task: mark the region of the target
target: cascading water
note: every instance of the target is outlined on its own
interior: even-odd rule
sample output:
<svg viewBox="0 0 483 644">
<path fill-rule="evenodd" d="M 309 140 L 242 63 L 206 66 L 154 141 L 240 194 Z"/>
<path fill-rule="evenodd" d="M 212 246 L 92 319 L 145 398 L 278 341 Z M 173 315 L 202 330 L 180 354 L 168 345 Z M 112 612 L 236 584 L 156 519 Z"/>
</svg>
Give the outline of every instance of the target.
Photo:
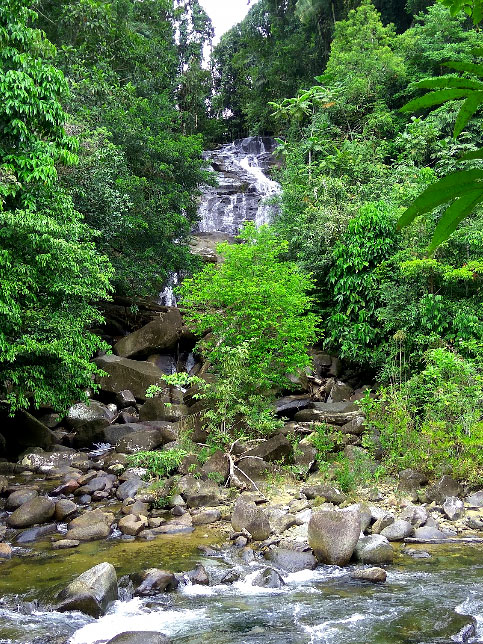
<svg viewBox="0 0 483 644">
<path fill-rule="evenodd" d="M 216 174 L 217 186 L 207 187 L 202 193 L 199 209 L 200 222 L 194 231 L 194 252 L 206 259 L 213 259 L 215 246 L 224 237 L 232 237 L 238 234 L 244 222 L 253 220 L 257 227 L 271 222 L 278 209 L 276 198 L 281 192 L 280 184 L 270 178 L 269 171 L 273 163 L 273 152 L 276 147 L 276 141 L 268 137 L 247 137 L 219 147 L 212 151 L 204 152 L 204 157 Z M 178 282 L 178 275 L 173 275 L 170 281 L 160 295 L 159 303 L 166 306 L 177 306 L 173 288 Z"/>
</svg>

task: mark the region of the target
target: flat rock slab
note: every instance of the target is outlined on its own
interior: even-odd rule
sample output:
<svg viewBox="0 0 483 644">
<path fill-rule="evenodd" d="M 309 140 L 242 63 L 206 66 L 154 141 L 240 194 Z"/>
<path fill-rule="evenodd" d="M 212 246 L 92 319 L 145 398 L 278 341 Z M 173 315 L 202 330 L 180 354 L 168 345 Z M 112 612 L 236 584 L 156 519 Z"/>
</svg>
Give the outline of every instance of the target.
<svg viewBox="0 0 483 644">
<path fill-rule="evenodd" d="M 115 355 L 106 355 L 95 359 L 94 361 L 97 366 L 108 374 L 99 378 L 98 382 L 102 390 L 107 392 L 116 393 L 128 389 L 132 392 L 136 399 L 144 401 L 146 398 L 146 391 L 148 387 L 159 383 L 163 374 L 161 370 L 151 363 L 132 360 Z"/>
</svg>

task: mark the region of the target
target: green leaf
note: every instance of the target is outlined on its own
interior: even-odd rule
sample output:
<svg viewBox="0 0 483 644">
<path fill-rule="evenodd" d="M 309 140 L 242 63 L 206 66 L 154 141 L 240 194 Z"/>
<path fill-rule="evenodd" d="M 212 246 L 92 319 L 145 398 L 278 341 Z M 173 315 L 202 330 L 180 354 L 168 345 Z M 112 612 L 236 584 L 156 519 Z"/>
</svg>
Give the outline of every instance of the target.
<svg viewBox="0 0 483 644">
<path fill-rule="evenodd" d="M 432 252 L 442 243 L 447 240 L 457 227 L 462 220 L 471 213 L 477 204 L 483 201 L 483 188 L 479 190 L 473 190 L 466 193 L 453 202 L 441 217 L 435 230 L 433 236 L 428 252 Z"/>
<path fill-rule="evenodd" d="M 456 138 L 464 128 L 483 102 L 483 92 L 472 92 L 465 101 L 458 113 L 454 128 L 453 136 Z"/>
<path fill-rule="evenodd" d="M 460 71 L 464 71 L 475 74 L 475 75 L 483 77 L 483 65 L 473 63 L 454 61 L 449 61 L 443 64 L 443 66 Z"/>
<path fill-rule="evenodd" d="M 460 160 L 466 160 L 479 159 L 483 159 L 483 148 L 482 148 L 463 154 L 460 158 Z"/>
<path fill-rule="evenodd" d="M 401 112 L 411 112 L 441 104 L 447 101 L 453 100 L 457 100 L 462 98 L 466 98 L 471 91 L 470 89 L 446 89 L 438 91 L 431 92 L 421 97 L 411 100 L 400 109 Z"/>
<path fill-rule="evenodd" d="M 410 87 L 427 89 L 440 88 L 444 88 L 477 89 L 483 89 L 483 82 L 475 80 L 451 76 L 442 76 L 444 77 L 427 78 L 415 83 Z"/>
</svg>

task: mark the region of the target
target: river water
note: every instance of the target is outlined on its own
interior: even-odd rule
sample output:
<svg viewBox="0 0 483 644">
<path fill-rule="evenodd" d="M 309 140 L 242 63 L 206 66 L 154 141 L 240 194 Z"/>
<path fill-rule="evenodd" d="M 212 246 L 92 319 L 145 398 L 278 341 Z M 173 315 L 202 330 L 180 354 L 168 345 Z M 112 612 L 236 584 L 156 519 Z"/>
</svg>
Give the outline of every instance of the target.
<svg viewBox="0 0 483 644">
<path fill-rule="evenodd" d="M 152 542 L 124 542 L 117 540 L 84 544 L 74 551 L 55 552 L 40 547 L 1 565 L 0 571 L 0 644 L 59 644 L 67 641 L 71 644 L 103 644 L 120 632 L 131 630 L 159 631 L 171 636 L 176 643 L 225 644 L 439 644 L 462 641 L 483 642 L 483 558 L 481 546 L 423 546 L 432 556 L 421 560 L 400 554 L 393 565 L 387 567 L 388 581 L 381 586 L 350 580 L 349 570 L 322 565 L 315 570 L 283 575 L 285 584 L 279 591 L 252 586 L 255 571 L 267 565 L 257 559 L 248 565 L 232 554 L 203 558 L 197 549 L 199 542 L 210 543 L 216 542 L 216 534 L 198 530 L 194 535 L 159 538 Z M 204 564 L 214 583 L 210 587 L 182 583 L 178 591 L 147 599 L 133 598 L 123 590 L 123 600 L 113 604 L 107 615 L 97 620 L 77 613 L 59 614 L 52 609 L 55 593 L 77 574 L 101 561 L 111 561 L 115 566 L 119 576 L 154 566 L 184 572 L 199 562 Z M 229 586 L 216 583 L 225 571 L 235 568 L 242 578 Z M 470 623 L 476 623 L 476 634 L 466 641 L 462 634 Z"/>
</svg>

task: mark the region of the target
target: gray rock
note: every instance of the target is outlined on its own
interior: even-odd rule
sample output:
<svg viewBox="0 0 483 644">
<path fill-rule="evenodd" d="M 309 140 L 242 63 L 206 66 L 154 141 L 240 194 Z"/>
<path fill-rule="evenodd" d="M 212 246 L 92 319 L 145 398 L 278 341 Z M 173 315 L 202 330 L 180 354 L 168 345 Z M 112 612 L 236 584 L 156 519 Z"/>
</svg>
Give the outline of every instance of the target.
<svg viewBox="0 0 483 644">
<path fill-rule="evenodd" d="M 229 460 L 226 454 L 222 450 L 218 450 L 211 456 L 210 456 L 201 468 L 201 472 L 206 475 L 214 474 L 219 475 L 220 483 L 224 483 L 228 477 L 230 468 L 229 464 Z"/>
<path fill-rule="evenodd" d="M 192 515 L 192 523 L 194 526 L 203 525 L 214 523 L 220 520 L 221 514 L 218 509 L 205 509 L 207 510 L 202 510 L 197 513 Z"/>
<path fill-rule="evenodd" d="M 466 504 L 470 507 L 475 508 L 479 508 L 483 507 L 483 490 L 479 490 L 466 497 L 465 500 Z"/>
<path fill-rule="evenodd" d="M 141 421 L 147 421 L 151 420 L 156 421 L 175 422 L 179 421 L 188 416 L 189 412 L 188 407 L 183 404 L 173 404 L 156 397 L 148 399 L 140 408 L 139 417 Z"/>
<path fill-rule="evenodd" d="M 63 612 L 75 610 L 79 610 L 94 617 L 99 617 L 105 613 L 110 603 L 118 599 L 118 589 L 116 572 L 112 564 L 104 562 L 86 571 L 79 576 L 72 582 L 58 595 L 58 599 L 62 602 L 57 608 L 58 611 Z"/>
<path fill-rule="evenodd" d="M 350 574 L 351 578 L 357 580 L 368 581 L 372 583 L 382 583 L 386 581 L 387 575 L 386 571 L 384 569 L 377 567 L 373 567 L 371 568 L 367 568 L 355 570 Z"/>
<path fill-rule="evenodd" d="M 268 588 L 278 589 L 285 585 L 283 579 L 279 573 L 273 568 L 268 567 L 263 570 L 257 573 L 257 575 L 253 578 L 252 582 L 252 586 L 257 586 L 261 587 Z"/>
<path fill-rule="evenodd" d="M 16 509 L 28 501 L 38 496 L 38 492 L 36 489 L 28 488 L 21 488 L 11 493 L 7 499 L 5 507 L 7 510 L 11 511 Z"/>
<path fill-rule="evenodd" d="M 135 408 L 136 404 L 136 399 L 134 395 L 130 390 L 126 389 L 126 390 L 119 391 L 116 395 L 115 400 L 117 405 L 120 409 L 124 409 L 131 406 Z"/>
<path fill-rule="evenodd" d="M 343 434 L 348 434 L 357 436 L 361 435 L 364 431 L 365 427 L 364 422 L 364 417 L 358 416 L 341 427 L 340 430 Z"/>
<path fill-rule="evenodd" d="M 428 481 L 427 477 L 422 473 L 413 469 L 409 468 L 400 472 L 399 477 L 399 482 L 398 486 L 400 490 L 408 492 L 415 492 L 419 489 L 423 487 Z"/>
<path fill-rule="evenodd" d="M 360 510 L 357 505 L 349 509 L 341 510 L 319 510 L 313 512 L 308 525 L 308 541 L 318 561 L 322 563 L 344 566 L 349 562 L 359 539 L 361 524 Z"/>
<path fill-rule="evenodd" d="M 62 539 L 57 541 L 53 542 L 52 547 L 54 550 L 67 549 L 73 548 L 79 546 L 81 541 L 77 540 L 66 539 Z"/>
<path fill-rule="evenodd" d="M 213 480 L 199 480 L 190 475 L 186 475 L 179 480 L 178 485 L 178 489 L 180 493 L 184 498 L 188 507 L 193 508 L 197 508 L 205 506 L 215 506 L 220 504 L 221 494 L 219 486 Z"/>
<path fill-rule="evenodd" d="M 308 485 L 302 488 L 302 494 L 304 494 L 307 499 L 324 498 L 326 502 L 338 505 L 345 502 L 347 498 L 346 495 L 337 488 L 323 483 Z"/>
<path fill-rule="evenodd" d="M 342 402 L 324 403 L 313 403 L 313 408 L 299 411 L 295 415 L 294 419 L 301 422 L 314 421 L 329 423 L 329 424 L 344 425 L 355 418 L 362 416 L 360 408 L 352 402 Z"/>
<path fill-rule="evenodd" d="M 6 543 L 1 543 L 0 541 L 0 560 L 3 559 L 10 559 L 12 556 L 12 549 L 10 545 Z"/>
<path fill-rule="evenodd" d="M 148 486 L 139 476 L 133 476 L 121 484 L 116 491 L 116 495 L 119 500 L 123 501 L 128 498 L 134 498 L 134 497 L 138 491 Z"/>
<path fill-rule="evenodd" d="M 402 519 L 398 519 L 393 523 L 385 528 L 381 531 L 381 535 L 386 537 L 390 541 L 402 541 L 403 539 L 412 535 L 414 531 L 414 529 L 411 523 Z"/>
<path fill-rule="evenodd" d="M 266 479 L 267 474 L 273 471 L 273 465 L 257 457 L 243 456 L 237 463 L 235 473 L 237 478 L 251 490 L 253 487 L 251 480 L 256 484 Z"/>
<path fill-rule="evenodd" d="M 57 533 L 57 526 L 54 522 L 46 525 L 30 528 L 23 531 L 16 537 L 16 543 L 21 544 L 28 543 L 40 540 L 45 537 Z"/>
<path fill-rule="evenodd" d="M 428 499 L 437 503 L 443 503 L 447 497 L 455 496 L 456 497 L 461 494 L 462 489 L 459 483 L 449 476 L 445 475 L 438 481 L 426 489 L 426 494 Z"/>
<path fill-rule="evenodd" d="M 394 515 L 390 513 L 386 513 L 384 516 L 376 520 L 372 527 L 372 534 L 380 534 L 382 530 L 394 523 L 395 519 Z"/>
<path fill-rule="evenodd" d="M 124 534 L 131 536 L 136 536 L 144 529 L 148 527 L 148 521 L 146 517 L 139 517 L 133 514 L 129 514 L 124 516 L 119 520 L 118 525 L 119 530 Z"/>
<path fill-rule="evenodd" d="M 209 578 L 206 570 L 203 565 L 197 564 L 193 570 L 187 572 L 186 575 L 190 580 L 192 584 L 203 585 L 209 585 Z"/>
<path fill-rule="evenodd" d="M 259 507 L 249 498 L 241 494 L 236 501 L 231 519 L 232 528 L 236 532 L 242 532 L 245 530 L 249 532 L 253 540 L 258 541 L 262 541 L 268 538 L 271 533 L 271 528 L 268 516 L 265 510 Z"/>
<path fill-rule="evenodd" d="M 313 570 L 317 564 L 317 560 L 311 553 L 292 550 L 277 547 L 265 553 L 265 558 L 272 563 L 275 568 L 283 570 L 290 573 L 297 572 L 306 569 Z"/>
<path fill-rule="evenodd" d="M 138 596 L 151 596 L 160 593 L 174 590 L 178 587 L 179 583 L 176 577 L 173 573 L 163 570 L 154 568 L 144 571 L 141 575 L 141 582 L 133 593 Z"/>
<path fill-rule="evenodd" d="M 95 364 L 108 375 L 99 378 L 98 382 L 102 390 L 113 393 L 117 393 L 128 388 L 138 400 L 146 400 L 146 391 L 148 387 L 159 383 L 163 374 L 156 366 L 150 363 L 138 361 L 120 357 L 116 355 L 107 355 L 94 359 Z"/>
<path fill-rule="evenodd" d="M 437 528 L 429 526 L 425 526 L 416 529 L 413 536 L 419 539 L 446 539 L 449 535 L 444 533 Z"/>
<path fill-rule="evenodd" d="M 103 523 L 98 523 L 86 526 L 78 526 L 68 530 L 65 537 L 69 540 L 74 540 L 86 542 L 104 539 L 108 537 L 110 533 L 110 527 Z"/>
<path fill-rule="evenodd" d="M 46 497 L 35 497 L 18 508 L 7 518 L 7 525 L 14 528 L 26 528 L 47 521 L 53 517 L 55 510 L 55 505 L 53 501 Z"/>
<path fill-rule="evenodd" d="M 170 309 L 163 313 L 159 313 L 157 317 L 146 325 L 117 342 L 114 347 L 114 352 L 119 356 L 126 358 L 144 356 L 174 347 L 181 337 L 183 324 L 179 309 Z"/>
<path fill-rule="evenodd" d="M 333 383 L 328 392 L 327 403 L 335 403 L 339 402 L 348 401 L 351 396 L 353 391 L 352 387 L 343 382 L 339 380 L 334 380 Z"/>
<path fill-rule="evenodd" d="M 106 643 L 109 644 L 171 644 L 171 639 L 161 633 L 148 631 L 137 632 L 131 631 L 129 632 L 124 632 L 115 636 Z"/>
<path fill-rule="evenodd" d="M 416 528 L 420 527 L 424 525 L 428 519 L 428 513 L 426 509 L 422 506 L 417 506 L 411 505 L 406 507 L 402 513 L 401 512 L 400 518 L 408 521 Z"/>
<path fill-rule="evenodd" d="M 144 428 L 137 431 L 129 433 L 118 441 L 116 444 L 116 452 L 131 454 L 140 451 L 152 451 L 166 444 L 167 443 L 165 433 L 157 429 Z"/>
<path fill-rule="evenodd" d="M 304 395 L 294 395 L 286 396 L 277 400 L 275 403 L 275 411 L 278 416 L 286 417 L 290 417 L 299 411 L 310 407 L 311 403 L 311 399 L 310 395 Z"/>
<path fill-rule="evenodd" d="M 91 399 L 88 403 L 78 403 L 69 408 L 65 419 L 68 426 L 74 430 L 75 434 L 74 439 L 74 443 L 76 447 L 89 447 L 92 443 L 103 439 L 104 435 L 103 430 L 112 423 L 112 415 L 105 405 L 100 402 Z"/>
<path fill-rule="evenodd" d="M 369 564 L 379 564 L 392 563 L 394 556 L 394 550 L 387 538 L 379 534 L 365 536 L 360 538 L 356 546 L 354 554 L 357 561 Z"/>
<path fill-rule="evenodd" d="M 446 498 L 443 504 L 443 510 L 445 515 L 452 521 L 456 520 L 462 517 L 464 513 L 464 504 L 462 500 L 456 497 L 452 496 Z"/>
<path fill-rule="evenodd" d="M 267 462 L 282 462 L 287 464 L 293 462 L 293 447 L 286 437 L 282 434 L 278 434 L 273 437 L 263 441 L 253 448 L 243 453 L 243 457 L 257 457 L 262 459 Z"/>
</svg>

